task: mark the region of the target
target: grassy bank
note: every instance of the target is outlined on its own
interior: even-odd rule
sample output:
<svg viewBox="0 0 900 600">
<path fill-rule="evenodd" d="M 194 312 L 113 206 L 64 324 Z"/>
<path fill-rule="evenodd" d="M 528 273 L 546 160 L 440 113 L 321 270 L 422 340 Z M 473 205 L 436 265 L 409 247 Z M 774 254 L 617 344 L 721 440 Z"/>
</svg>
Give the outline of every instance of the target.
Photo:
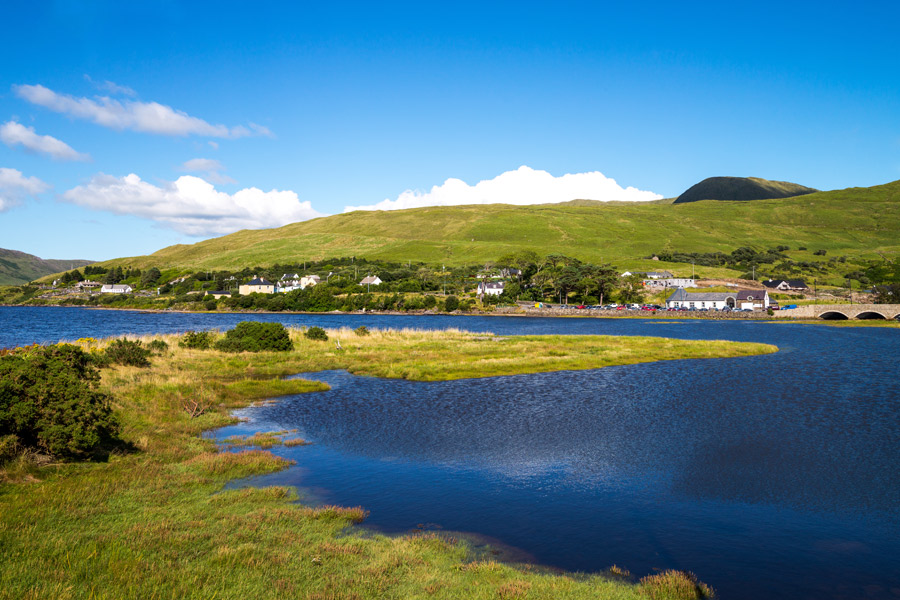
<svg viewBox="0 0 900 600">
<path fill-rule="evenodd" d="M 220 452 L 200 432 L 235 421 L 230 412 L 257 399 L 324 389 L 320 382 L 278 379 L 295 372 L 342 368 L 361 374 L 429 380 L 586 368 L 664 359 L 744 356 L 776 351 L 769 345 L 637 338 L 553 336 L 504 338 L 455 332 L 373 332 L 365 337 L 344 329 L 330 332 L 328 342 L 311 341 L 293 330 L 294 352 L 239 354 L 178 348 L 176 336 L 161 336 L 170 346 L 149 368 L 117 367 L 102 370 L 102 386 L 114 395 L 128 449 L 110 457 L 108 462 L 37 465 L 23 458 L 0 471 L 0 598 L 548 598 L 698 598 L 698 585 L 682 574 L 663 574 L 634 583 L 616 569 L 603 576 L 555 575 L 474 559 L 463 544 L 427 533 L 397 537 L 347 535 L 347 526 L 365 519 L 365 508 L 311 508 L 298 505 L 293 491 L 282 487 L 222 491 L 227 480 L 283 469 L 286 461 L 260 449 Z M 96 350 L 106 342 L 82 340 L 84 348 Z"/>
</svg>

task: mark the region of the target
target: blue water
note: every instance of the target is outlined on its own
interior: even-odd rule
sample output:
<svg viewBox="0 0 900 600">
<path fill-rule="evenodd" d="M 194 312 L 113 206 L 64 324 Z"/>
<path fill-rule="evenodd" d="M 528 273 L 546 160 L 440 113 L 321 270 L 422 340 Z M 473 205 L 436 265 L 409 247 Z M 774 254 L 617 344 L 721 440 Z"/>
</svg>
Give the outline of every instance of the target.
<svg viewBox="0 0 900 600">
<path fill-rule="evenodd" d="M 295 429 L 314 445 L 274 450 L 297 461 L 295 468 L 251 481 L 255 485 L 296 485 L 308 502 L 360 505 L 371 511 L 367 525 L 390 533 L 423 527 L 469 533 L 508 549 L 510 558 L 572 570 L 597 571 L 616 563 L 638 576 L 669 568 L 689 569 L 718 590 L 721 598 L 899 598 L 900 592 L 900 380 L 897 376 L 900 331 L 751 322 L 356 315 L 192 315 L 35 308 L 0 308 L 0 346 L 67 338 L 227 327 L 253 317 L 296 325 L 440 328 L 451 327 L 509 335 L 523 333 L 592 333 L 758 341 L 779 345 L 778 354 L 747 358 L 665 362 L 582 371 L 430 383 L 363 378 L 336 371 L 305 375 L 331 384 L 331 391 L 283 398 L 277 403 L 241 411 L 250 421 L 215 433 L 221 437 L 261 430 Z"/>
</svg>

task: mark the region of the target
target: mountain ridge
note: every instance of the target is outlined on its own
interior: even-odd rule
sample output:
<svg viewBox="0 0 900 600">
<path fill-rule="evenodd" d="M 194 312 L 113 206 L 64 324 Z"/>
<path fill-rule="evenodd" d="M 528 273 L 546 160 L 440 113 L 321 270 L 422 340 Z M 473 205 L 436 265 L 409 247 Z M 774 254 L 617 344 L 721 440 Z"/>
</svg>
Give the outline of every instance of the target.
<svg viewBox="0 0 900 600">
<path fill-rule="evenodd" d="M 96 261 L 77 259 L 45 259 L 20 251 L 0 248 L 0 285 L 15 285 L 25 283 L 53 274 L 63 271 L 82 267 L 91 264 Z"/>
</svg>

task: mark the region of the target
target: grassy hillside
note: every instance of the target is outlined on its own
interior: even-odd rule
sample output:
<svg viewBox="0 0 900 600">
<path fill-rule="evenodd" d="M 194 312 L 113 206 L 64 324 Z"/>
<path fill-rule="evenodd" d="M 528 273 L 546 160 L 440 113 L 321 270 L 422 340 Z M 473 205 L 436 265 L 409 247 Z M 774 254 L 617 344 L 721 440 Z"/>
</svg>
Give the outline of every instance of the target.
<svg viewBox="0 0 900 600">
<path fill-rule="evenodd" d="M 82 260 L 56 260 L 52 259 L 46 260 L 33 255 L 18 251 L 0 248 L 0 285 L 15 285 L 29 282 L 44 276 L 84 266 L 92 263 L 94 261 Z"/>
<path fill-rule="evenodd" d="M 679 274 L 691 274 L 691 265 L 662 263 L 645 258 L 664 249 L 689 252 L 728 252 L 743 245 L 763 249 L 779 245 L 789 246 L 794 260 L 812 260 L 814 250 L 827 250 L 828 256 L 845 255 L 852 259 L 877 258 L 879 254 L 900 254 L 900 181 L 879 186 L 815 193 L 794 198 L 741 203 L 706 201 L 677 204 L 669 202 L 638 203 L 574 201 L 570 203 L 532 206 L 488 205 L 430 208 L 377 212 L 362 211 L 331 216 L 268 230 L 247 230 L 194 244 L 170 246 L 148 256 L 117 259 L 102 264 L 210 269 L 243 268 L 343 256 L 450 264 L 469 264 L 492 260 L 512 251 L 530 249 L 542 254 L 556 252 L 594 262 L 610 262 L 621 268 L 668 268 Z M 705 276 L 725 276 L 734 274 L 724 269 L 703 268 Z"/>
<path fill-rule="evenodd" d="M 688 189 L 675 200 L 675 204 L 705 200 L 743 201 L 752 200 L 787 198 L 817 192 L 818 190 L 790 182 L 772 181 L 759 178 L 725 177 L 712 177 L 704 180 Z"/>
</svg>

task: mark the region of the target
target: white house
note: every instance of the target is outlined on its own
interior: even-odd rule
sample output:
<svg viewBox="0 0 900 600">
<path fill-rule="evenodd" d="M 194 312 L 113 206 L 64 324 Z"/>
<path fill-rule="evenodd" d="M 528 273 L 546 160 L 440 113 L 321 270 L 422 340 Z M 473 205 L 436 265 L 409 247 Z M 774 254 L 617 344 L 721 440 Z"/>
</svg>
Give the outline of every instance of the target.
<svg viewBox="0 0 900 600">
<path fill-rule="evenodd" d="M 299 282 L 300 289 L 304 289 L 307 287 L 314 286 L 320 283 L 321 279 L 318 275 L 306 275 L 301 278 Z"/>
<path fill-rule="evenodd" d="M 377 276 L 368 276 L 361 280 L 359 285 L 364 286 L 373 285 L 377 286 L 383 283 L 381 279 Z"/>
<path fill-rule="evenodd" d="M 651 279 L 655 280 L 660 279 L 669 279 L 675 277 L 671 272 L 665 271 L 637 272 L 625 271 L 620 277 L 627 277 L 634 274 L 641 275 L 647 279 Z"/>
<path fill-rule="evenodd" d="M 503 281 L 497 282 L 480 282 L 478 286 L 477 295 L 499 295 L 503 293 L 505 285 Z"/>
<path fill-rule="evenodd" d="M 645 287 L 658 289 L 673 288 L 694 288 L 698 287 L 694 279 L 686 278 L 654 278 L 650 279 L 644 279 L 643 282 Z"/>
<path fill-rule="evenodd" d="M 771 289 L 776 289 L 782 291 L 798 291 L 807 290 L 808 288 L 807 284 L 802 280 L 798 279 L 778 280 L 773 280 L 763 281 L 763 285 Z"/>
<path fill-rule="evenodd" d="M 687 293 L 684 288 L 679 287 L 674 293 L 667 298 L 666 303 L 667 308 L 689 308 L 712 310 L 710 309 L 720 310 L 726 307 L 733 308 L 736 306 L 736 294 L 728 293 Z"/>
<path fill-rule="evenodd" d="M 132 293 L 133 290 L 132 287 L 126 284 L 103 284 L 100 290 L 100 293 L 115 294 L 121 294 Z"/>
<path fill-rule="evenodd" d="M 770 302 L 767 289 L 759 290 L 741 289 L 736 292 L 736 298 L 739 308 L 743 309 L 762 310 L 769 308 Z"/>
<path fill-rule="evenodd" d="M 300 278 L 299 274 L 295 273 L 296 274 L 284 274 L 279 281 L 279 288 L 283 287 L 294 286 L 300 286 Z"/>
</svg>

